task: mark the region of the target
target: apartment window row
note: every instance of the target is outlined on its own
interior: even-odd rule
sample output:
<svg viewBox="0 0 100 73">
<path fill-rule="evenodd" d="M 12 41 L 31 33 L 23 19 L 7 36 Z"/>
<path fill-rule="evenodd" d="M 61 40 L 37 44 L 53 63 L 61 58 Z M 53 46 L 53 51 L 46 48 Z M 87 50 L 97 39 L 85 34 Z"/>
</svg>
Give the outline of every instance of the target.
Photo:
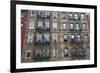
<svg viewBox="0 0 100 73">
<path fill-rule="evenodd" d="M 29 29 L 35 29 L 35 26 L 37 26 L 37 28 L 46 29 L 50 28 L 50 25 L 52 25 L 52 29 L 60 29 L 58 28 L 65 29 L 69 29 L 70 27 L 70 30 L 78 30 L 82 29 L 83 30 L 87 30 L 88 29 L 88 25 L 85 23 L 81 24 L 77 23 L 71 23 L 69 24 L 63 23 L 60 25 L 59 26 L 57 22 L 54 22 L 50 24 L 50 22 L 48 21 L 44 21 L 46 22 L 39 21 L 38 24 L 35 25 L 34 21 L 30 21 L 29 24 Z"/>
<path fill-rule="evenodd" d="M 82 36 L 79 34 L 75 34 L 67 35 L 69 34 L 64 34 L 64 38 L 63 36 L 64 40 L 64 42 L 66 42 L 70 40 L 73 40 L 77 42 L 83 41 L 81 42 L 88 42 L 88 35 L 82 35 Z"/>
<path fill-rule="evenodd" d="M 53 11 L 55 12 L 49 11 L 31 11 L 31 16 L 34 16 L 39 15 L 44 17 L 52 15 L 50 16 L 54 16 L 52 17 L 55 19 L 59 17 L 64 19 L 69 17 L 69 19 L 77 19 L 82 18 L 80 19 L 85 19 L 85 15 L 87 15 L 85 13 L 81 13 L 69 12 L 59 12 Z"/>
<path fill-rule="evenodd" d="M 65 42 L 66 42 L 70 40 L 73 40 L 77 42 L 79 41 L 88 42 L 88 35 L 81 36 L 80 34 L 73 34 L 69 35 L 67 34 L 63 34 L 64 43 Z M 50 35 L 47 33 L 43 33 L 45 34 L 37 34 L 36 36 L 36 40 L 35 38 L 36 42 L 43 43 L 50 42 Z M 59 41 L 59 37 L 58 39 L 59 34 L 57 33 L 52 33 L 51 35 L 51 39 L 52 43 L 60 42 Z M 28 43 L 33 43 L 33 39 L 34 37 L 32 33 L 28 33 L 27 42 Z"/>
<path fill-rule="evenodd" d="M 80 56 L 85 55 L 83 56 L 88 57 L 90 55 L 89 48 L 90 47 L 85 48 L 79 47 L 75 47 L 69 48 L 65 46 L 63 52 L 64 57 L 73 57 L 80 55 Z M 43 48 L 36 48 L 35 53 L 37 58 L 38 56 L 38 58 L 41 57 L 49 57 L 50 56 L 49 51 L 50 49 L 45 47 Z M 51 53 L 53 58 L 58 58 L 59 56 L 59 48 L 56 47 L 51 49 Z M 32 53 L 31 49 L 27 49 L 29 50 L 26 50 L 25 55 L 25 59 L 31 59 L 32 57 Z M 77 57 L 77 58 L 78 58 L 79 57 Z"/>
<path fill-rule="evenodd" d="M 75 23 L 77 24 L 71 23 L 70 26 L 70 30 L 82 30 L 80 29 L 85 30 L 89 29 L 88 28 L 88 25 L 84 23 L 83 24 Z"/>
</svg>

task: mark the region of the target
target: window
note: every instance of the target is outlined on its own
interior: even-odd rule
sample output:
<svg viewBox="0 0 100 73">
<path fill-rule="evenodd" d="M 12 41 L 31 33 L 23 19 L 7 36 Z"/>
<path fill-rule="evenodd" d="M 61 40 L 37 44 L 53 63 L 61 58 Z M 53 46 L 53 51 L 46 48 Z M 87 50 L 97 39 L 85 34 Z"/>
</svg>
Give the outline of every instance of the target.
<svg viewBox="0 0 100 73">
<path fill-rule="evenodd" d="M 71 36 L 71 39 L 74 39 L 75 35 L 73 33 Z"/>
<path fill-rule="evenodd" d="M 42 43 L 42 34 L 38 34 L 37 37 L 37 42 Z"/>
<path fill-rule="evenodd" d="M 40 21 L 38 23 L 38 28 L 43 28 L 43 23 L 44 22 Z"/>
<path fill-rule="evenodd" d="M 74 15 L 71 13 L 68 15 L 71 17 Z"/>
<path fill-rule="evenodd" d="M 53 29 L 57 29 L 57 22 L 53 22 Z"/>
<path fill-rule="evenodd" d="M 49 21 L 45 21 L 45 28 L 50 28 L 50 24 Z"/>
<path fill-rule="evenodd" d="M 52 50 L 53 58 L 57 58 L 58 56 L 58 48 L 53 48 Z"/>
<path fill-rule="evenodd" d="M 85 15 L 83 14 L 81 14 L 81 19 L 85 19 Z"/>
<path fill-rule="evenodd" d="M 69 19 L 73 19 L 73 14 L 71 13 L 69 13 Z"/>
<path fill-rule="evenodd" d="M 77 41 L 80 41 L 81 38 L 79 33 L 77 36 Z"/>
<path fill-rule="evenodd" d="M 44 36 L 44 40 L 47 42 L 49 42 L 49 34 L 45 33 Z M 43 38 L 42 37 L 42 39 L 43 39 Z"/>
<path fill-rule="evenodd" d="M 75 30 L 79 30 L 80 28 L 79 24 L 75 24 Z"/>
<path fill-rule="evenodd" d="M 84 35 L 84 41 L 87 42 L 88 42 L 88 35 Z"/>
<path fill-rule="evenodd" d="M 47 48 L 43 48 L 42 51 L 43 56 L 46 57 L 48 56 L 48 52 Z"/>
<path fill-rule="evenodd" d="M 30 52 L 27 52 L 27 57 L 30 57 Z"/>
<path fill-rule="evenodd" d="M 38 34 L 37 37 L 37 42 L 40 43 L 44 43 L 49 42 L 49 34 L 45 33 L 46 34 Z"/>
<path fill-rule="evenodd" d="M 37 48 L 36 51 L 36 56 L 42 57 L 46 57 L 49 56 L 49 52 L 48 52 L 47 48 L 43 47 L 45 48 Z"/>
<path fill-rule="evenodd" d="M 46 16 L 49 16 L 50 14 L 49 10 L 48 12 L 47 10 L 45 13 Z"/>
<path fill-rule="evenodd" d="M 37 48 L 36 51 L 36 56 L 41 56 L 41 52 L 42 53 L 40 48 Z"/>
<path fill-rule="evenodd" d="M 64 49 L 64 57 L 68 57 L 68 48 L 66 46 Z"/>
<path fill-rule="evenodd" d="M 64 33 L 64 42 L 67 41 L 67 37 L 68 38 L 66 33 L 65 35 Z"/>
<path fill-rule="evenodd" d="M 29 24 L 29 29 L 34 29 L 34 21 L 30 21 Z"/>
<path fill-rule="evenodd" d="M 85 23 L 82 24 L 82 29 L 85 30 L 87 29 L 87 27 Z"/>
<path fill-rule="evenodd" d="M 78 19 L 78 14 L 76 14 L 78 13 L 74 14 L 74 18 L 77 19 Z"/>
<path fill-rule="evenodd" d="M 53 18 L 56 19 L 57 17 L 57 12 L 53 12 Z"/>
<path fill-rule="evenodd" d="M 31 11 L 31 16 L 36 16 L 36 12 L 35 11 Z"/>
<path fill-rule="evenodd" d="M 43 12 L 42 11 L 38 11 L 38 15 L 42 16 Z"/>
<path fill-rule="evenodd" d="M 74 24 L 70 24 L 70 29 L 73 30 L 74 26 Z"/>
<path fill-rule="evenodd" d="M 25 58 L 27 59 L 31 59 L 31 55 L 32 53 L 30 49 L 28 50 L 26 50 L 26 54 Z"/>
<path fill-rule="evenodd" d="M 33 33 L 32 32 L 28 32 L 27 44 L 28 43 L 33 43 Z"/>
<path fill-rule="evenodd" d="M 52 33 L 52 42 L 55 42 L 53 43 L 58 42 L 58 33 Z"/>
<path fill-rule="evenodd" d="M 65 19 L 66 17 L 66 13 L 64 12 L 61 13 L 61 18 Z"/>
<path fill-rule="evenodd" d="M 65 29 L 67 28 L 67 24 L 64 23 L 62 28 Z"/>
</svg>

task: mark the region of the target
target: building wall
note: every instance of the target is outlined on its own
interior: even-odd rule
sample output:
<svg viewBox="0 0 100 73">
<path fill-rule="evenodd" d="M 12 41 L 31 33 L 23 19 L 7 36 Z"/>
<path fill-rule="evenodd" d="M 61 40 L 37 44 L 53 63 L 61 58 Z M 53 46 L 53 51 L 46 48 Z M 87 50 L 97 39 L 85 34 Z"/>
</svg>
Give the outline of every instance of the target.
<svg viewBox="0 0 100 73">
<path fill-rule="evenodd" d="M 34 12 L 33 14 L 35 15 L 32 15 L 32 12 L 30 9 L 27 13 L 27 20 L 25 20 L 23 21 L 27 22 L 26 26 L 23 27 L 27 29 L 21 32 L 23 33 L 20 34 L 26 33 L 20 37 L 24 39 L 22 41 L 23 48 L 22 46 L 22 52 L 25 52 L 21 54 L 24 56 L 23 58 L 25 61 L 26 62 L 34 61 L 40 56 L 37 56 L 38 49 L 40 53 L 41 52 L 41 48 L 45 48 L 47 49 L 46 53 L 47 51 L 46 61 L 59 60 L 71 60 L 73 59 L 72 56 L 71 52 L 74 50 L 71 48 L 75 48 L 77 54 L 81 49 L 81 52 L 85 50 L 86 53 L 88 51 L 87 48 L 90 48 L 90 41 L 89 43 L 90 35 L 90 20 L 89 13 L 87 16 L 87 14 L 83 12 L 83 13 L 78 12 L 76 13 L 77 12 L 57 12 L 57 18 L 54 18 L 53 15 L 53 11 L 49 12 L 51 14 L 46 16 L 48 17 L 42 16 L 44 14 L 41 13 L 43 13 L 45 14 L 45 11 L 42 11 L 42 12 L 40 11 L 33 11 Z M 75 42 L 74 43 L 71 39 L 71 34 L 80 34 L 80 36 L 88 35 L 88 42 L 86 43 L 78 42 L 80 43 Z M 41 45 L 39 41 L 37 44 L 36 40 L 37 38 L 37 34 L 44 34 L 47 33 L 50 35 L 50 39 L 49 43 L 42 44 Z M 82 30 L 70 30 L 70 23 L 73 23 L 74 27 L 75 26 L 77 22 L 80 26 L 81 25 L 84 23 L 89 27 L 85 30 L 81 29 Z M 42 22 L 44 22 L 49 21 L 50 23 L 50 30 L 38 29 L 36 29 L 39 21 Z M 28 36 L 28 32 L 32 32 L 33 36 L 33 42 L 31 43 L 26 43 L 27 41 Z M 58 39 L 57 37 L 58 42 L 54 42 L 53 44 L 52 39 L 52 34 L 54 33 L 58 33 Z M 77 14 L 78 14 L 79 18 L 78 16 L 79 19 L 70 19 L 69 18 L 70 13 L 74 14 L 73 15 L 73 18 L 75 17 L 74 15 Z M 27 54 L 26 53 L 27 50 L 31 50 L 30 58 L 29 56 L 27 59 L 27 61 L 25 57 Z M 29 26 L 30 22 L 34 22 L 34 29 L 29 29 Z M 68 48 L 68 55 L 66 58 L 64 55 L 65 49 L 64 49 L 65 47 Z M 67 42 L 64 42 L 64 34 L 67 34 L 67 37 L 69 37 L 67 40 Z M 57 24 L 57 29 L 53 29 L 53 23 L 56 22 Z M 62 29 L 63 24 L 67 24 L 67 25 L 66 29 Z M 64 13 L 66 14 L 64 16 L 67 18 L 62 18 L 61 14 Z M 85 14 L 84 19 L 81 19 L 81 14 Z M 89 57 L 86 58 L 79 58 L 81 57 L 77 58 L 78 59 L 89 59 Z M 57 50 L 56 51 L 55 57 L 54 54 L 54 53 L 53 49 Z M 39 12 L 40 12 L 40 14 L 39 16 Z M 26 37 L 24 38 L 22 37 Z M 87 55 L 89 56 L 89 54 Z M 24 40 L 26 41 L 23 41 Z"/>
</svg>

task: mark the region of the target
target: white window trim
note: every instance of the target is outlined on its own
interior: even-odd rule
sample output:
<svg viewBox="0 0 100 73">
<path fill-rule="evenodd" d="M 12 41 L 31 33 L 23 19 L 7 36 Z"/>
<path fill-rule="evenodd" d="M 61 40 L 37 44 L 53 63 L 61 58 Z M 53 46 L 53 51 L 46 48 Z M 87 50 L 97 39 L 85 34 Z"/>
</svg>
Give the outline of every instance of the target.
<svg viewBox="0 0 100 73">
<path fill-rule="evenodd" d="M 25 51 L 25 59 L 31 59 L 32 55 L 32 53 L 31 49 L 29 49 Z M 30 52 L 30 57 L 27 57 L 27 53 Z"/>
<path fill-rule="evenodd" d="M 29 29 L 34 29 L 34 21 L 30 21 L 29 24 Z"/>
<path fill-rule="evenodd" d="M 27 43 L 33 43 L 33 34 L 32 33 L 28 33 L 27 39 Z M 31 38 L 31 42 L 30 40 Z"/>
</svg>

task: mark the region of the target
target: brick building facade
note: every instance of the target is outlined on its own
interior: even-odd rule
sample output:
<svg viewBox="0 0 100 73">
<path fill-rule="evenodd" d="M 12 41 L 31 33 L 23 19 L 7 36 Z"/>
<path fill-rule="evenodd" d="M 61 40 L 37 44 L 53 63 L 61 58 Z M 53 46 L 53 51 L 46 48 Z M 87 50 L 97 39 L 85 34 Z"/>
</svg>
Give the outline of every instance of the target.
<svg viewBox="0 0 100 73">
<path fill-rule="evenodd" d="M 46 61 L 51 61 L 68 60 L 82 60 L 89 59 L 90 57 L 90 18 L 89 13 L 81 12 L 68 12 L 52 11 L 48 11 L 30 10 L 22 10 L 21 13 L 21 17 L 24 19 L 21 19 L 21 25 L 22 23 L 21 32 L 21 52 L 22 50 L 21 55 L 22 62 L 29 62 Z"/>
</svg>

